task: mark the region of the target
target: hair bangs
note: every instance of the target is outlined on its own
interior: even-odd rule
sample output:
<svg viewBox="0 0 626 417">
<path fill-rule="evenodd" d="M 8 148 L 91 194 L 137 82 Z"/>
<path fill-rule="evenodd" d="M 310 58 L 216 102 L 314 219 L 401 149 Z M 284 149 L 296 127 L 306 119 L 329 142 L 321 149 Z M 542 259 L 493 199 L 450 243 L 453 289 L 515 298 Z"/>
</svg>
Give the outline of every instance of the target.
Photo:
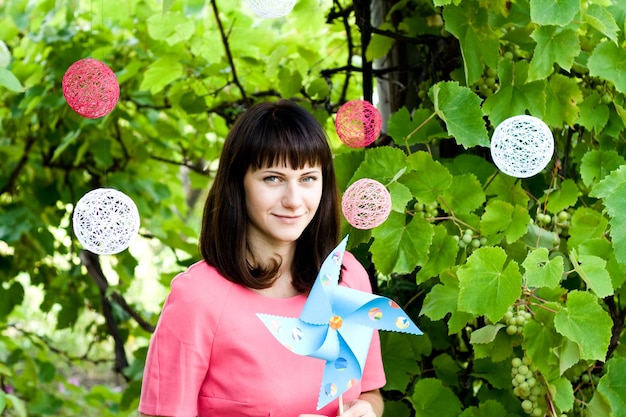
<svg viewBox="0 0 626 417">
<path fill-rule="evenodd" d="M 272 118 L 268 118 L 263 130 L 256 137 L 251 156 L 250 165 L 255 170 L 278 165 L 295 169 L 301 169 L 307 166 L 325 166 L 332 161 L 332 156 L 329 151 L 326 137 L 317 132 L 306 129 L 303 122 L 290 114 L 290 118 L 284 117 L 275 110 Z"/>
</svg>

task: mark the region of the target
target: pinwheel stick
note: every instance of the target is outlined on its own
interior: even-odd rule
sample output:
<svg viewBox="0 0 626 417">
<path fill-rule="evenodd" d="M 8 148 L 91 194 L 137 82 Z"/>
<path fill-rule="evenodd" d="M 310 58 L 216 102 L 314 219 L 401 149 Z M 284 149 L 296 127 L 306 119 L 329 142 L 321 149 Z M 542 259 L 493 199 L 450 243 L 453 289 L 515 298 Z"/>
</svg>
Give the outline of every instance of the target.
<svg viewBox="0 0 626 417">
<path fill-rule="evenodd" d="M 339 416 L 341 416 L 343 414 L 344 410 L 343 403 L 342 394 L 340 394 L 338 399 L 339 403 Z"/>
</svg>

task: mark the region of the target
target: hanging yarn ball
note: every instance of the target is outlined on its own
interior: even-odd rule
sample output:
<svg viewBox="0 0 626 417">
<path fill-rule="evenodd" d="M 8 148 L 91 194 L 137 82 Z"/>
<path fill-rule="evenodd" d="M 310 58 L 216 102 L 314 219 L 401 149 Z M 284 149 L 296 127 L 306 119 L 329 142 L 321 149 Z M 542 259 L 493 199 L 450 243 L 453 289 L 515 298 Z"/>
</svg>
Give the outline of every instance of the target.
<svg viewBox="0 0 626 417">
<path fill-rule="evenodd" d="M 257 15 L 264 18 L 277 18 L 285 16 L 290 13 L 295 5 L 296 0 L 246 0 L 247 3 L 251 10 Z"/>
<path fill-rule="evenodd" d="M 492 159 L 498 168 L 507 175 L 519 178 L 528 178 L 542 171 L 552 159 L 554 148 L 554 140 L 551 130 L 543 121 L 535 117 L 527 115 L 519 115 L 508 118 L 498 125 L 493 134 L 490 147 Z"/>
<path fill-rule="evenodd" d="M 358 99 L 349 101 L 342 105 L 338 111 L 336 116 L 335 125 L 336 131 L 341 141 L 348 146 L 354 148 L 364 147 L 370 144 L 376 140 L 380 134 L 382 126 L 382 118 L 377 108 L 367 101 Z"/>
<path fill-rule="evenodd" d="M 372 229 L 382 224 L 388 217 L 391 211 L 392 202 L 390 194 L 384 185 L 377 181 L 368 178 L 364 178 L 353 183 L 345 192 L 342 198 L 342 212 L 349 224 L 358 229 Z"/>
<path fill-rule="evenodd" d="M 62 82 L 62 87 L 64 96 L 68 104 L 75 112 L 84 117 L 89 118 L 99 118 L 104 116 L 112 111 L 118 102 L 120 91 L 119 84 L 113 71 L 104 63 L 95 59 L 90 58 L 86 58 L 75 62 L 69 67 L 65 73 Z"/>
<path fill-rule="evenodd" d="M 131 240 L 138 232 L 140 220 L 138 210 L 132 199 L 123 193 L 111 188 L 98 188 L 87 193 L 77 203 L 72 216 L 74 232 L 78 239 L 85 249 L 97 254 L 104 255 L 116 254 L 126 249 L 130 244 Z"/>
</svg>

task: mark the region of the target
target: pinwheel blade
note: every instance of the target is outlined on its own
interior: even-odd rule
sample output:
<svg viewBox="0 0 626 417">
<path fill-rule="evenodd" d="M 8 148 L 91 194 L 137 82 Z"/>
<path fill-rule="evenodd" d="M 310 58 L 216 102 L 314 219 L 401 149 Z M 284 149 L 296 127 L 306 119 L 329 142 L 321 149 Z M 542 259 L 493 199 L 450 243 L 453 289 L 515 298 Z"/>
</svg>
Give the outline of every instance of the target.
<svg viewBox="0 0 626 417">
<path fill-rule="evenodd" d="M 318 401 L 317 410 L 321 409 L 332 401 L 336 399 L 361 379 L 362 375 L 362 369 L 356 357 L 344 339 L 339 335 L 339 341 L 340 349 L 339 354 L 336 360 L 326 362 L 321 386 Z"/>
<path fill-rule="evenodd" d="M 337 287 L 344 253 L 347 244 L 348 236 L 346 236 L 340 243 L 327 257 L 323 263 L 300 316 L 300 319 L 308 323 L 321 325 L 328 323 L 328 319 L 333 315 L 332 294 Z"/>
<path fill-rule="evenodd" d="M 422 332 L 409 317 L 407 313 L 394 301 L 383 296 L 373 295 L 371 299 L 349 314 L 343 316 L 344 321 L 353 324 L 358 324 L 380 330 L 407 333 L 418 335 L 424 334 Z M 345 297 L 344 293 L 341 297 Z"/>
<path fill-rule="evenodd" d="M 333 360 L 337 358 L 340 349 L 338 337 L 336 331 L 330 329 L 328 325 L 314 325 L 304 322 L 297 318 L 290 318 L 272 315 L 257 313 L 258 316 L 278 341 L 294 353 L 305 356 L 310 356 L 325 360 Z"/>
</svg>

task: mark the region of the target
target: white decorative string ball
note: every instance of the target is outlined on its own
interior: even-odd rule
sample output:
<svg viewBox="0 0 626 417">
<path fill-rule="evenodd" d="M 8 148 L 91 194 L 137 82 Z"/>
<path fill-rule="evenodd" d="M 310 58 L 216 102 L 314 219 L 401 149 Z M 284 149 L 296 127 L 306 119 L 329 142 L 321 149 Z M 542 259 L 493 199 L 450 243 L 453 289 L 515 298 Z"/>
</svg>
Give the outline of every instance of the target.
<svg viewBox="0 0 626 417">
<path fill-rule="evenodd" d="M 128 247 L 132 239 L 138 232 L 140 221 L 138 210 L 133 200 L 125 194 L 112 188 L 98 188 L 87 193 L 77 203 L 72 216 L 74 233 L 84 248 L 94 253 L 102 255 L 108 255 L 120 253 Z"/>
<path fill-rule="evenodd" d="M 358 229 L 372 229 L 382 224 L 388 217 L 391 211 L 392 205 L 391 195 L 384 185 L 377 181 L 367 178 L 363 178 L 353 183 L 345 192 L 342 198 L 342 211 L 349 224 Z"/>
<path fill-rule="evenodd" d="M 290 13 L 295 5 L 296 0 L 246 0 L 247 3 L 251 10 L 257 15 L 264 18 L 277 18 L 285 16 Z"/>
<path fill-rule="evenodd" d="M 519 115 L 508 118 L 498 125 L 493 134 L 490 147 L 492 159 L 497 167 L 506 174 L 518 178 L 527 178 L 537 174 L 545 168 L 552 158 L 554 150 L 554 140 L 551 130 L 541 119 L 528 115 Z"/>
</svg>

